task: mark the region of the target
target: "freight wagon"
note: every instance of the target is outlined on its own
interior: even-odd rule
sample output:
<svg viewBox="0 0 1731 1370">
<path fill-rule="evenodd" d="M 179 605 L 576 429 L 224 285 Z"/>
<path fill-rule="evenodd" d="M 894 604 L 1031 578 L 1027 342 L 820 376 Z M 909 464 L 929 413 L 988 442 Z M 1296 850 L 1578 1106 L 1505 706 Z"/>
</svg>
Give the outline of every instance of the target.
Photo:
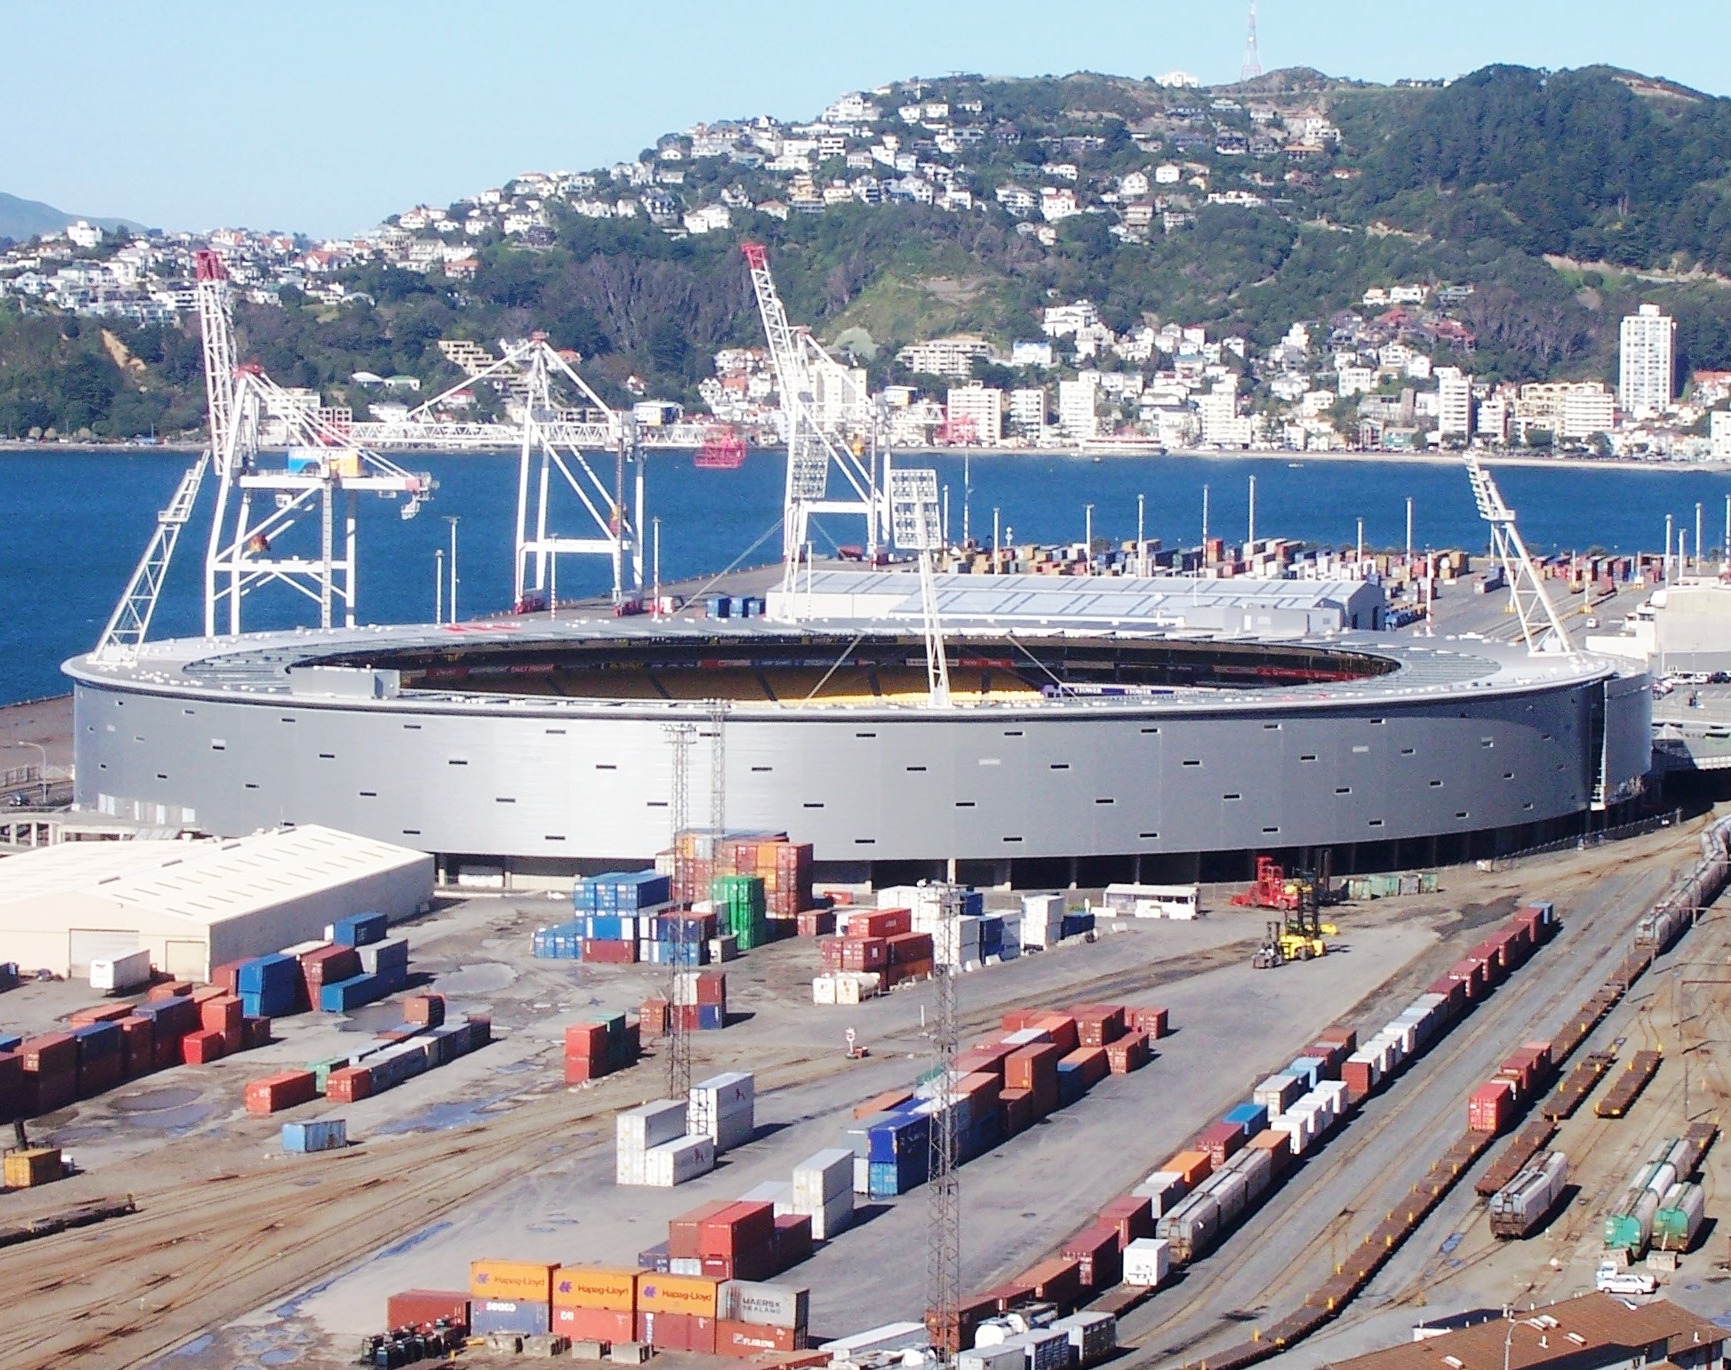
<svg viewBox="0 0 1731 1370">
<path fill-rule="evenodd" d="M 1559 1150 L 1536 1159 L 1519 1173 L 1507 1186 L 1493 1195 L 1489 1202 L 1490 1227 L 1494 1236 L 1507 1239 L 1524 1239 L 1540 1228 L 1555 1209 L 1566 1187 L 1568 1172 L 1567 1156 Z"/>
</svg>

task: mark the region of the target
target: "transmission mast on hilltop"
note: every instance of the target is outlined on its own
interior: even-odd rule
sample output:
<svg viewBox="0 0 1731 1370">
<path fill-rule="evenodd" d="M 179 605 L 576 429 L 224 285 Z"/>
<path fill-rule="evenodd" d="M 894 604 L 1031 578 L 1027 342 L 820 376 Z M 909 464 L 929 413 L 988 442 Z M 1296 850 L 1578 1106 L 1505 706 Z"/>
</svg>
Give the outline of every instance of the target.
<svg viewBox="0 0 1731 1370">
<path fill-rule="evenodd" d="M 1241 70 L 1241 81 L 1246 82 L 1260 78 L 1264 73 L 1259 54 L 1257 30 L 1257 9 L 1256 0 L 1249 0 L 1248 31 L 1243 64 Z"/>
</svg>

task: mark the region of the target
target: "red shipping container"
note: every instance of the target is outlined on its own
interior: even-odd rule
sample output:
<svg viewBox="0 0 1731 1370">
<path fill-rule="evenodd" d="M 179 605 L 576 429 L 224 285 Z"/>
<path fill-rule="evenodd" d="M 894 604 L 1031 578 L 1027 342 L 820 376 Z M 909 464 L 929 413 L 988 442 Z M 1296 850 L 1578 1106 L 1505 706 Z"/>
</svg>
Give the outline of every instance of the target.
<svg viewBox="0 0 1731 1370">
<path fill-rule="evenodd" d="M 1048 1033 L 1051 1041 L 1061 1048 L 1060 1055 L 1067 1054 L 1077 1049 L 1079 1042 L 1076 1020 L 1068 1014 L 1047 1014 L 1028 1025 Z"/>
<path fill-rule="evenodd" d="M 1205 1129 L 1199 1136 L 1195 1148 L 1208 1154 L 1216 1168 L 1222 1167 L 1229 1158 L 1242 1148 L 1246 1139 L 1243 1125 L 1222 1120 Z"/>
<path fill-rule="evenodd" d="M 811 1259 L 813 1248 L 812 1225 L 811 1216 L 804 1214 L 785 1214 L 774 1219 L 775 1231 L 775 1274 Z"/>
<path fill-rule="evenodd" d="M 239 995 L 239 975 L 243 961 L 233 961 L 216 966 L 211 969 L 209 980 L 212 985 L 220 988 L 224 994 Z"/>
<path fill-rule="evenodd" d="M 117 1021 L 133 1014 L 133 1005 L 121 1003 L 90 1006 L 77 1010 L 69 1016 L 68 1021 L 71 1026 L 86 1026 L 98 1022 Z"/>
<path fill-rule="evenodd" d="M 834 910 L 818 909 L 798 912 L 796 921 L 799 937 L 819 937 L 833 934 L 836 923 L 836 916 Z"/>
<path fill-rule="evenodd" d="M 703 1223 L 734 1205 L 729 1201 L 713 1201 L 672 1219 L 669 1224 L 668 1249 L 670 1258 L 683 1259 L 698 1259 L 701 1255 L 699 1233 Z"/>
<path fill-rule="evenodd" d="M 698 973 L 696 981 L 696 1002 L 701 1005 L 711 1004 L 725 1006 L 727 998 L 726 992 L 727 984 L 725 972 L 715 971 L 703 971 Z"/>
<path fill-rule="evenodd" d="M 1046 1010 L 1024 1008 L 1007 1011 L 1001 1018 L 1002 1030 L 1007 1034 L 1022 1031 L 1034 1024 L 1036 1020 L 1045 1016 Z"/>
<path fill-rule="evenodd" d="M 842 970 L 844 939 L 838 936 L 820 938 L 818 945 L 820 968 L 826 971 Z"/>
<path fill-rule="evenodd" d="M 22 1059 L 24 1072 L 47 1076 L 76 1073 L 78 1058 L 76 1039 L 70 1034 L 56 1033 L 27 1038 L 19 1045 L 18 1052 Z"/>
<path fill-rule="evenodd" d="M 245 1049 L 250 1050 L 269 1045 L 271 1040 L 272 1020 L 266 1016 L 243 1018 L 243 1045 Z"/>
<path fill-rule="evenodd" d="M 1006 1088 L 1002 1091 L 999 1099 L 1003 1135 L 1007 1138 L 1012 1137 L 1026 1131 L 1039 1117 L 1031 1090 Z"/>
<path fill-rule="evenodd" d="M 154 1069 L 154 1025 L 151 1019 L 140 1016 L 132 1016 L 119 1021 L 122 1034 L 125 1078 L 129 1080 L 140 1078 Z"/>
<path fill-rule="evenodd" d="M 78 1094 L 78 1076 L 75 1070 L 48 1074 L 26 1071 L 22 1077 L 21 1112 L 27 1115 L 40 1115 L 65 1107 L 76 1101 Z"/>
<path fill-rule="evenodd" d="M 1344 1054 L 1350 1055 L 1356 1051 L 1358 1046 L 1358 1039 L 1356 1030 L 1348 1027 L 1334 1026 L 1318 1034 L 1316 1040 L 1320 1042 L 1332 1043 L 1342 1048 Z"/>
<path fill-rule="evenodd" d="M 358 951 L 353 947 L 325 946 L 302 954 L 298 958 L 309 1004 L 318 1005 L 319 991 L 324 985 L 338 983 L 355 977 L 363 973 Z"/>
<path fill-rule="evenodd" d="M 1006 1088 L 1038 1091 L 1047 1084 L 1055 1092 L 1057 1063 L 1065 1053 L 1058 1042 L 1043 1042 L 1016 1049 L 1004 1060 Z"/>
<path fill-rule="evenodd" d="M 156 1022 L 153 1040 L 153 1065 L 156 1070 L 168 1069 L 183 1063 L 184 1059 L 182 1047 L 185 1035 L 166 1029 L 160 1019 Z"/>
<path fill-rule="evenodd" d="M 868 913 L 850 912 L 846 925 L 849 939 L 874 938 L 887 938 L 908 933 L 912 930 L 912 917 L 911 910 L 903 908 L 879 909 Z"/>
<path fill-rule="evenodd" d="M 638 958 L 638 944 L 636 940 L 616 940 L 584 939 L 582 960 L 602 964 L 635 964 Z"/>
<path fill-rule="evenodd" d="M 221 1058 L 224 1053 L 223 1034 L 207 1031 L 199 1031 L 187 1034 L 181 1041 L 182 1061 L 189 1066 L 209 1063 Z"/>
<path fill-rule="evenodd" d="M 200 1008 L 200 1025 L 203 1030 L 225 1034 L 240 1028 L 243 1015 L 242 1001 L 239 997 L 223 994 L 202 1001 Z"/>
<path fill-rule="evenodd" d="M 1312 1044 L 1298 1054 L 1322 1060 L 1321 1078 L 1327 1080 L 1335 1080 L 1339 1078 L 1340 1068 L 1348 1053 L 1341 1048 L 1339 1044 L 1319 1041 Z"/>
<path fill-rule="evenodd" d="M 1114 1005 L 1083 1005 L 1071 1009 L 1070 1013 L 1076 1022 L 1079 1047 L 1103 1047 L 1118 1039 L 1126 1031 L 1126 1017 L 1124 1008 Z"/>
<path fill-rule="evenodd" d="M 565 1054 L 567 1061 L 582 1060 L 605 1064 L 607 1057 L 607 1026 L 603 1023 L 582 1023 L 567 1026 L 565 1030 Z"/>
<path fill-rule="evenodd" d="M 469 1294 L 465 1291 L 442 1291 L 415 1289 L 391 1295 L 387 1302 L 387 1328 L 393 1331 L 405 1328 L 425 1330 L 442 1320 L 451 1325 L 466 1329 L 469 1324 Z"/>
<path fill-rule="evenodd" d="M 1469 1100 L 1468 1115 L 1469 1130 L 1494 1135 L 1501 1133 L 1507 1125 L 1513 1106 L 1513 1086 L 1507 1080 L 1495 1080 L 1479 1086 Z"/>
<path fill-rule="evenodd" d="M 442 995 L 434 993 L 409 996 L 404 1001 L 404 1016 L 406 1022 L 430 1027 L 443 1025 L 445 1018 L 445 1002 Z"/>
<path fill-rule="evenodd" d="M 715 1322 L 713 1318 L 657 1311 L 636 1313 L 636 1340 L 663 1350 L 713 1355 L 716 1347 Z"/>
<path fill-rule="evenodd" d="M 9 1121 L 20 1115 L 22 1109 L 24 1073 L 22 1059 L 14 1052 L 0 1052 L 0 1121 Z"/>
<path fill-rule="evenodd" d="M 1127 1195 L 1112 1201 L 1100 1210 L 1099 1221 L 1114 1228 L 1118 1235 L 1120 1251 L 1135 1240 L 1154 1237 L 1157 1225 L 1149 1198 Z"/>
<path fill-rule="evenodd" d="M 887 939 L 889 965 L 905 965 L 917 962 L 930 962 L 933 958 L 933 939 L 929 933 L 908 932 L 892 936 Z"/>
<path fill-rule="evenodd" d="M 741 1252 L 774 1245 L 774 1209 L 772 1204 L 763 1202 L 737 1202 L 704 1220 L 699 1229 L 698 1250 L 701 1256 L 736 1256 Z"/>
<path fill-rule="evenodd" d="M 1342 1065 L 1341 1080 L 1347 1087 L 1349 1095 L 1355 1099 L 1365 1098 L 1374 1087 L 1372 1079 L 1372 1064 L 1367 1061 L 1356 1061 L 1349 1059 Z"/>
<path fill-rule="evenodd" d="M 979 1295 L 980 1301 L 993 1304 L 997 1313 L 1001 1314 L 1006 1313 L 1032 1300 L 1034 1296 L 1033 1286 L 1021 1280 L 1001 1284 Z"/>
<path fill-rule="evenodd" d="M 842 969 L 850 971 L 872 971 L 882 969 L 888 962 L 888 945 L 886 939 L 873 937 L 857 939 L 850 937 L 842 942 Z"/>
<path fill-rule="evenodd" d="M 1107 1052 L 1105 1048 L 1081 1046 L 1061 1059 L 1062 1063 L 1073 1069 L 1079 1070 L 1085 1087 L 1091 1088 L 1106 1078 L 1109 1072 Z"/>
<path fill-rule="evenodd" d="M 154 985 L 146 993 L 146 1002 L 162 1002 L 173 998 L 189 996 L 194 988 L 191 982 L 183 980 L 174 980 Z"/>
<path fill-rule="evenodd" d="M 879 1113 L 890 1112 L 906 1103 L 914 1097 L 910 1090 L 891 1090 L 875 1096 L 854 1107 L 853 1112 L 854 1120 L 859 1121 Z"/>
<path fill-rule="evenodd" d="M 1064 1307 L 1073 1307 L 1080 1299 L 1082 1290 L 1079 1263 L 1073 1259 L 1053 1258 L 1043 1262 L 1022 1274 L 1020 1280 L 1031 1286 L 1034 1297 L 1039 1300 L 1054 1303 Z"/>
<path fill-rule="evenodd" d="M 1114 1224 L 1097 1223 L 1066 1242 L 1060 1254 L 1063 1258 L 1077 1260 L 1080 1283 L 1085 1290 L 1100 1291 L 1119 1283 L 1122 1277 L 1121 1249 L 1118 1228 Z"/>
<path fill-rule="evenodd" d="M 1147 1035 L 1139 1032 L 1119 1039 L 1106 1047 L 1109 1072 L 1113 1074 L 1127 1074 L 1139 1069 L 1149 1063 L 1152 1055 Z"/>
<path fill-rule="evenodd" d="M 737 1358 L 752 1358 L 768 1352 L 784 1353 L 802 1349 L 803 1333 L 791 1329 L 718 1319 L 715 1325 L 715 1354 Z"/>
<path fill-rule="evenodd" d="M 640 1008 L 640 1032 L 654 1038 L 666 1035 L 669 1030 L 669 1011 L 671 1006 L 665 998 L 652 998 L 644 1001 Z"/>
<path fill-rule="evenodd" d="M 125 1080 L 125 1062 L 122 1053 L 117 1052 L 85 1062 L 78 1072 L 78 1096 L 85 1099 L 93 1098 L 119 1086 Z"/>
<path fill-rule="evenodd" d="M 981 1112 L 988 1108 L 996 1108 L 1003 1085 L 1001 1077 L 988 1071 L 964 1075 L 957 1079 L 954 1089 L 956 1097 L 971 1099 L 973 1107 Z M 978 1111 L 974 1116 L 981 1116 Z"/>
<path fill-rule="evenodd" d="M 266 1115 L 288 1108 L 311 1102 L 318 1097 L 315 1072 L 304 1070 L 290 1070 L 250 1082 L 246 1087 L 244 1096 L 246 1112 L 257 1115 Z"/>
<path fill-rule="evenodd" d="M 573 1341 L 594 1341 L 606 1343 L 626 1343 L 636 1339 L 635 1315 L 631 1312 L 581 1308 L 556 1307 L 552 1309 L 551 1330 L 553 1334 L 567 1337 Z"/>
<path fill-rule="evenodd" d="M 227 992 L 221 986 L 212 984 L 195 987 L 188 996 L 193 1003 L 200 1005 L 212 999 L 224 997 Z"/>
<path fill-rule="evenodd" d="M 344 1103 L 353 1103 L 372 1096 L 372 1082 L 370 1068 L 362 1066 L 350 1066 L 331 1071 L 327 1077 L 326 1096 L 329 1101 Z"/>
<path fill-rule="evenodd" d="M 224 1055 L 233 1055 L 238 1054 L 245 1049 L 244 1026 L 237 1026 L 223 1033 Z"/>
</svg>

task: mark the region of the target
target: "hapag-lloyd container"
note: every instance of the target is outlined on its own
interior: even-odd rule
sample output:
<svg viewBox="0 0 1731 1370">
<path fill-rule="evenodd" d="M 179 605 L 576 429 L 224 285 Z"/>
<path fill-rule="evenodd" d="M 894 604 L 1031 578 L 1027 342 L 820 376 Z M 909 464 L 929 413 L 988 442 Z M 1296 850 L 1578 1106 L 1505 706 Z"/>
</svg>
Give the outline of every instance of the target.
<svg viewBox="0 0 1731 1370">
<path fill-rule="evenodd" d="M 554 1308 L 573 1307 L 629 1313 L 635 1310 L 640 1272 L 636 1270 L 588 1265 L 559 1266 L 552 1272 L 551 1301 Z"/>
<path fill-rule="evenodd" d="M 554 1264 L 483 1259 L 471 1262 L 470 1298 L 486 1300 L 524 1301 L 549 1304 L 551 1300 Z"/>
</svg>

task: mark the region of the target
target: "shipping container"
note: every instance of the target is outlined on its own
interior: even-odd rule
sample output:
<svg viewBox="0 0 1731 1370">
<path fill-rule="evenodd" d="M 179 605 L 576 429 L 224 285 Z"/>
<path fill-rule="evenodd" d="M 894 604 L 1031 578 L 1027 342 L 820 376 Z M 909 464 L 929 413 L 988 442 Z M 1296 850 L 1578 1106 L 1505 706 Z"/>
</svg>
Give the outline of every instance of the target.
<svg viewBox="0 0 1731 1370">
<path fill-rule="evenodd" d="M 527 1336 L 548 1334 L 551 1324 L 551 1311 L 549 1303 L 518 1299 L 484 1298 L 477 1296 L 470 1300 L 470 1333 L 477 1337 L 498 1333 Z"/>
<path fill-rule="evenodd" d="M 469 1296 L 466 1292 L 415 1289 L 392 1294 L 387 1301 L 387 1327 L 392 1330 L 411 1328 L 419 1330 L 429 1329 L 440 1322 L 462 1329 L 469 1327 Z"/>
<path fill-rule="evenodd" d="M 305 1154 L 344 1149 L 347 1145 L 346 1122 L 342 1118 L 312 1121 L 284 1123 L 281 1135 L 282 1150 L 290 1154 Z"/>
<path fill-rule="evenodd" d="M 677 1314 L 715 1318 L 718 1306 L 718 1291 L 722 1282 L 704 1277 L 684 1277 L 668 1275 L 646 1275 L 639 1276 L 637 1286 L 637 1306 L 639 1311 Z"/>
<path fill-rule="evenodd" d="M 472 1299 L 487 1300 L 524 1301 L 546 1305 L 551 1301 L 553 1273 L 557 1268 L 556 1264 L 497 1260 L 476 1260 L 471 1262 L 469 1291 Z"/>
<path fill-rule="evenodd" d="M 635 1311 L 640 1272 L 636 1270 L 588 1265 L 569 1265 L 556 1267 L 552 1272 L 551 1302 L 555 1308 L 572 1307 L 630 1313 Z"/>
<path fill-rule="evenodd" d="M 1167 1240 L 1151 1237 L 1137 1238 L 1127 1245 L 1123 1254 L 1123 1280 L 1125 1284 L 1152 1289 L 1164 1283 L 1170 1271 L 1170 1248 Z"/>
<path fill-rule="evenodd" d="M 312 1102 L 318 1095 L 315 1074 L 309 1070 L 289 1070 L 251 1082 L 245 1087 L 244 1102 L 247 1113 L 258 1115 L 267 1115 L 274 1112 Z"/>
</svg>

